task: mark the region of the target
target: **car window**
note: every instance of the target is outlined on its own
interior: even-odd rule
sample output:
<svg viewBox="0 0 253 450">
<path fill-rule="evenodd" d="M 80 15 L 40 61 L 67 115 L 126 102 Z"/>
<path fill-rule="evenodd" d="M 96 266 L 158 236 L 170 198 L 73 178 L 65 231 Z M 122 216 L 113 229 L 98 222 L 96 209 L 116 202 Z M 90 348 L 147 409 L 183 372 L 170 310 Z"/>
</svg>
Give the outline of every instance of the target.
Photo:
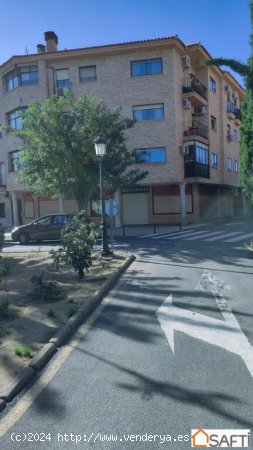
<svg viewBox="0 0 253 450">
<path fill-rule="evenodd" d="M 53 220 L 53 224 L 61 225 L 65 224 L 66 220 L 66 216 L 64 215 L 56 215 L 58 216 L 54 216 Z"/>
<path fill-rule="evenodd" d="M 44 217 L 39 219 L 35 222 L 33 223 L 40 225 L 49 225 L 51 223 L 52 217 L 53 216 L 46 216 Z"/>
</svg>

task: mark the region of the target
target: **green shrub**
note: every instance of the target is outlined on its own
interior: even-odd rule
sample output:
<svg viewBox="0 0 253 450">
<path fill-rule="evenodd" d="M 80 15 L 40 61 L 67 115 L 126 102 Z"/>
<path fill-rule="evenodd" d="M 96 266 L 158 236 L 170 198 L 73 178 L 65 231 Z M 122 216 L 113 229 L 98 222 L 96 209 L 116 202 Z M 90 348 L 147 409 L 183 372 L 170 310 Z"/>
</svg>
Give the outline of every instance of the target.
<svg viewBox="0 0 253 450">
<path fill-rule="evenodd" d="M 32 351 L 29 347 L 23 346 L 17 346 L 16 348 L 15 346 L 14 352 L 16 356 L 21 357 L 28 358 L 32 358 Z"/>
<path fill-rule="evenodd" d="M 55 314 L 53 310 L 51 308 L 48 312 L 47 310 L 47 316 L 50 318 L 54 318 L 55 316 Z"/>
<path fill-rule="evenodd" d="M 33 284 L 35 288 L 35 295 L 41 300 L 45 302 L 52 302 L 58 300 L 60 295 L 60 289 L 55 281 L 51 282 L 45 282 L 43 278 L 44 276 L 42 272 L 40 275 L 34 275 L 31 277 L 31 281 Z"/>
<path fill-rule="evenodd" d="M 66 315 L 68 319 L 72 317 L 77 311 L 77 309 L 72 307 L 73 308 L 69 308 L 66 314 Z"/>
<path fill-rule="evenodd" d="M 78 272 L 80 279 L 84 277 L 84 268 L 87 271 L 92 264 L 91 251 L 94 246 L 98 236 L 95 226 L 86 215 L 85 211 L 80 211 L 73 219 L 62 231 L 61 238 L 62 247 L 57 251 L 53 250 L 50 252 L 56 266 L 57 268 L 61 262 L 73 265 L 74 270 Z"/>
</svg>

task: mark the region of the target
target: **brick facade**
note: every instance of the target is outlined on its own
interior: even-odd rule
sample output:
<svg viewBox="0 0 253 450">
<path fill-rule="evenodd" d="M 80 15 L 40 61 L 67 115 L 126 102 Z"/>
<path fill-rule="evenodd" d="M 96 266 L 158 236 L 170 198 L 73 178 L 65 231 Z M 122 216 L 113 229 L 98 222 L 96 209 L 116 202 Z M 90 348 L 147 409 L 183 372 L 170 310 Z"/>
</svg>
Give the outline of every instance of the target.
<svg viewBox="0 0 253 450">
<path fill-rule="evenodd" d="M 132 118 L 134 107 L 164 105 L 164 118 L 160 120 L 148 120 L 137 122 L 133 128 L 127 132 L 129 150 L 163 147 L 165 151 L 165 162 L 145 163 L 139 166 L 148 170 L 149 174 L 142 184 L 149 187 L 148 195 L 127 194 L 117 195 L 121 204 L 130 211 L 131 205 L 135 208 L 135 200 L 140 206 L 143 200 L 143 222 L 148 223 L 176 223 L 182 215 L 178 185 L 186 181 L 186 213 L 188 222 L 194 222 L 203 217 L 233 215 L 240 202 L 235 201 L 235 196 L 241 196 L 239 175 L 235 171 L 235 161 L 239 161 L 239 143 L 227 137 L 228 125 L 234 137 L 239 134 L 240 120 L 227 112 L 228 97 L 238 110 L 243 97 L 243 90 L 230 74 L 223 72 L 218 67 L 206 68 L 201 63 L 203 59 L 210 59 L 209 55 L 201 44 L 186 45 L 176 37 L 162 39 L 64 51 L 43 52 L 37 54 L 12 57 L 0 67 L 0 122 L 3 126 L 0 141 L 0 163 L 4 163 L 5 173 L 5 181 L 0 188 L 0 203 L 5 203 L 5 216 L 0 219 L 5 225 L 11 225 L 17 212 L 12 203 L 18 201 L 19 214 L 18 221 L 27 222 L 40 215 L 59 211 L 58 201 L 33 199 L 23 186 L 17 182 L 17 172 L 12 171 L 10 153 L 20 148 L 20 141 L 6 132 L 4 128 L 7 123 L 8 113 L 27 106 L 34 101 L 43 101 L 50 95 L 57 93 L 55 84 L 57 69 L 68 69 L 72 95 L 76 99 L 83 94 L 88 92 L 105 101 L 108 107 L 121 107 L 123 115 Z M 7 90 L 6 75 L 18 66 L 38 64 L 38 84 L 19 85 Z M 131 62 L 156 59 L 162 59 L 162 73 L 139 76 L 131 76 Z M 199 149 L 195 149 L 198 143 L 205 145 L 209 152 L 208 166 L 209 176 L 196 171 L 201 169 L 197 162 Z M 186 79 L 190 80 L 193 75 L 201 88 L 206 88 L 206 99 L 193 89 L 183 93 L 183 88 Z M 96 66 L 96 80 L 79 81 L 79 67 Z M 196 160 L 190 162 L 189 157 L 180 153 L 180 147 L 190 144 Z M 77 205 L 71 200 L 65 200 L 64 207 L 68 212 L 77 210 Z M 127 215 L 121 210 L 121 220 L 134 222 L 134 214 Z M 217 167 L 211 167 L 211 153 L 216 153 L 218 161 Z M 210 89 L 210 77 L 216 82 L 216 93 Z M 185 161 L 193 172 L 185 178 Z M 57 48 L 57 42 L 50 42 L 48 49 Z M 228 171 L 228 158 L 232 159 L 232 171 Z M 215 129 L 211 129 L 211 116 L 215 123 Z M 194 114 L 203 107 L 204 114 Z M 182 103 L 186 101 L 190 103 L 187 108 Z M 208 185 L 209 189 L 204 190 L 203 185 Z M 156 192 L 166 193 L 160 196 Z M 186 56 L 188 63 L 183 62 Z M 154 188 L 161 186 L 160 191 Z"/>
</svg>

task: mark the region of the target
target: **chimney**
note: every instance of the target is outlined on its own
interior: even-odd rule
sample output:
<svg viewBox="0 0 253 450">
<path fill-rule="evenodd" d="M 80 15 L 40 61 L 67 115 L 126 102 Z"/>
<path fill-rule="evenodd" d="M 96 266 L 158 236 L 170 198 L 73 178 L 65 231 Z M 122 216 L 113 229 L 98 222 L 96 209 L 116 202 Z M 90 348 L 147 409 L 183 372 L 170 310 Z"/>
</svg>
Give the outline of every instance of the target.
<svg viewBox="0 0 253 450">
<path fill-rule="evenodd" d="M 45 53 L 46 51 L 46 46 L 42 44 L 38 44 L 37 47 L 37 53 Z"/>
<path fill-rule="evenodd" d="M 48 52 L 55 52 L 57 51 L 58 39 L 57 35 L 52 31 L 49 31 L 44 33 L 46 43 L 47 51 Z"/>
</svg>

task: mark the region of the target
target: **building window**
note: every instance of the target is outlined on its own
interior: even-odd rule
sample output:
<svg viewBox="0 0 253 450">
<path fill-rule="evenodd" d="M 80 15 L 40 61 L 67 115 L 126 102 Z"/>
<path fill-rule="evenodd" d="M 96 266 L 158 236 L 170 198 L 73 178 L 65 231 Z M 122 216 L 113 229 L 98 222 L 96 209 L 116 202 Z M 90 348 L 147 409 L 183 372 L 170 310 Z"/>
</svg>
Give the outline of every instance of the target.
<svg viewBox="0 0 253 450">
<path fill-rule="evenodd" d="M 3 162 L 1 162 L 0 165 L 0 186 L 5 186 L 6 183 L 5 178 L 5 167 Z"/>
<path fill-rule="evenodd" d="M 211 116 L 211 129 L 214 131 L 218 130 L 217 129 L 217 121 L 215 117 L 213 116 Z"/>
<path fill-rule="evenodd" d="M 7 114 L 7 116 L 8 126 L 9 126 L 17 130 L 20 129 L 22 129 L 22 112 L 23 114 L 26 110 L 26 108 L 20 108 L 22 109 L 18 109 Z"/>
<path fill-rule="evenodd" d="M 157 148 L 153 148 L 135 149 L 135 156 L 136 162 L 137 164 L 144 163 L 161 163 L 165 162 L 165 148 L 163 147 L 159 147 Z"/>
<path fill-rule="evenodd" d="M 162 65 L 162 60 L 163 59 L 160 58 L 156 59 L 150 59 L 146 60 L 132 61 L 131 64 L 131 74 L 133 77 L 136 76 L 141 76 L 157 74 L 161 74 L 163 70 Z"/>
<path fill-rule="evenodd" d="M 200 164 L 208 165 L 209 163 L 209 155 L 208 146 L 199 142 L 196 142 L 195 153 L 196 151 L 196 162 Z"/>
<path fill-rule="evenodd" d="M 0 218 L 5 218 L 5 203 L 0 203 Z"/>
<path fill-rule="evenodd" d="M 209 82 L 210 90 L 215 93 L 216 93 L 216 82 L 211 76 Z"/>
<path fill-rule="evenodd" d="M 237 130 L 234 130 L 234 140 L 237 144 L 239 141 L 239 135 Z"/>
<path fill-rule="evenodd" d="M 155 120 L 162 120 L 164 117 L 164 107 L 163 103 L 158 105 L 141 106 L 135 107 L 133 109 L 133 116 L 134 120 L 138 121 Z"/>
<path fill-rule="evenodd" d="M 38 84 L 38 69 L 37 64 L 33 64 L 31 65 L 18 65 L 15 69 L 10 72 L 4 77 L 5 81 L 6 90 L 9 91 L 19 86 L 26 86 Z"/>
<path fill-rule="evenodd" d="M 80 67 L 79 70 L 79 78 L 80 82 L 89 81 L 93 81 L 97 79 L 96 72 L 96 66 L 89 66 L 85 67 Z"/>
<path fill-rule="evenodd" d="M 70 89 L 69 70 L 70 69 L 60 69 L 56 70 L 56 85 L 57 89 L 68 90 Z"/>
<path fill-rule="evenodd" d="M 22 159 L 24 152 L 21 150 L 17 151 L 15 151 L 10 153 L 10 171 L 13 172 L 17 172 L 21 170 L 22 163 Z"/>
<path fill-rule="evenodd" d="M 211 164 L 213 168 L 217 168 L 218 166 L 218 158 L 217 154 L 213 153 L 211 153 Z"/>
<path fill-rule="evenodd" d="M 232 159 L 229 157 L 228 156 L 227 167 L 229 172 L 233 171 L 232 170 Z"/>
<path fill-rule="evenodd" d="M 239 161 L 235 160 L 235 173 L 238 173 L 238 162 Z"/>
</svg>

